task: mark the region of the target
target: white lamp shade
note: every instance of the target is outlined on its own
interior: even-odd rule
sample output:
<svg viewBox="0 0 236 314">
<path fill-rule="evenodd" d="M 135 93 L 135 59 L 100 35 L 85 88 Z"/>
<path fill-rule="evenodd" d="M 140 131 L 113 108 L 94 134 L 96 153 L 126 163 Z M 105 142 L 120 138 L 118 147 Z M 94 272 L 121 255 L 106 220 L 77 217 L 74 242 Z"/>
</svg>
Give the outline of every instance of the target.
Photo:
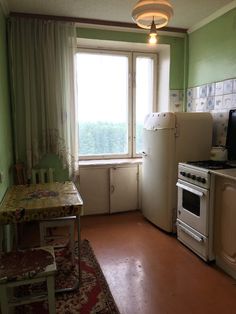
<svg viewBox="0 0 236 314">
<path fill-rule="evenodd" d="M 173 15 L 173 9 L 169 1 L 167 0 L 139 0 L 136 4 L 132 12 L 132 15 L 133 19 L 141 28 L 150 29 L 153 19 L 157 29 L 165 26 Z"/>
</svg>

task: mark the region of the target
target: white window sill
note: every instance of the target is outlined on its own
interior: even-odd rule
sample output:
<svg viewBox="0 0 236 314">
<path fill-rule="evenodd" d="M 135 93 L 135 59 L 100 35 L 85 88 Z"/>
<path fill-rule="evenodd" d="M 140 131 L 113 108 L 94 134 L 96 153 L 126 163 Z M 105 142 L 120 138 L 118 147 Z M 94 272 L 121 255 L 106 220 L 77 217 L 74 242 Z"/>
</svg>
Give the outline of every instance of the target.
<svg viewBox="0 0 236 314">
<path fill-rule="evenodd" d="M 141 164 L 142 162 L 142 158 L 127 158 L 125 159 L 111 159 L 93 160 L 85 160 L 79 161 L 79 165 L 80 167 L 87 166 L 114 166 L 136 164 Z"/>
</svg>

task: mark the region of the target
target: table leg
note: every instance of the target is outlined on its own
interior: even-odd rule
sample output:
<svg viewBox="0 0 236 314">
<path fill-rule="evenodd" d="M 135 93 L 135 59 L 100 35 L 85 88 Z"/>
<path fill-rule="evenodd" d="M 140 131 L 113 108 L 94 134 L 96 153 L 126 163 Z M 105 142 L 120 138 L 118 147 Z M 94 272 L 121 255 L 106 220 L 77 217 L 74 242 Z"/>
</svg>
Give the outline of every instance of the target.
<svg viewBox="0 0 236 314">
<path fill-rule="evenodd" d="M 79 286 L 81 283 L 81 276 L 82 278 L 81 273 L 81 242 L 80 227 L 80 215 L 77 215 L 77 232 L 78 240 L 77 238 L 78 242 L 78 266 L 79 282 Z"/>
</svg>

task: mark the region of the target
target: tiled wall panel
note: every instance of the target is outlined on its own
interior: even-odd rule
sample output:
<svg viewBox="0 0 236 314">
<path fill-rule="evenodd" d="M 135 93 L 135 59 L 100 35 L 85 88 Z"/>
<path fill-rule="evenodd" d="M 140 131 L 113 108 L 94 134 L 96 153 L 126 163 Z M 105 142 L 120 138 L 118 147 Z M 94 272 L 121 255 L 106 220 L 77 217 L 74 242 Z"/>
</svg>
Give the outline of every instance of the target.
<svg viewBox="0 0 236 314">
<path fill-rule="evenodd" d="M 214 122 L 213 141 L 213 145 L 226 145 L 226 140 L 227 130 L 229 110 L 232 109 L 236 109 L 236 79 L 231 79 L 219 82 L 215 82 L 187 89 L 187 104 L 186 104 L 188 112 L 211 112 Z"/>
</svg>

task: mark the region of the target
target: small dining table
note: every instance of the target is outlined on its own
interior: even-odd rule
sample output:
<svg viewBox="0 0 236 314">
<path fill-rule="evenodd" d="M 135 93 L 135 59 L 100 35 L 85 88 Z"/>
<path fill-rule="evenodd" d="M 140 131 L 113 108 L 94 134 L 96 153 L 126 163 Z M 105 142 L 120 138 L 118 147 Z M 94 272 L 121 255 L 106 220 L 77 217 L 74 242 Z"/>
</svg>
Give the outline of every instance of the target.
<svg viewBox="0 0 236 314">
<path fill-rule="evenodd" d="M 81 276 L 81 269 L 80 264 L 81 260 L 80 255 L 80 216 L 82 212 L 83 201 L 74 183 L 70 181 L 64 182 L 55 182 L 40 184 L 16 185 L 13 186 L 8 189 L 0 205 L 0 225 L 15 224 L 24 222 L 39 221 L 41 220 L 65 217 L 76 216 L 77 228 L 78 252 L 78 281 L 76 287 L 69 288 L 65 290 L 72 290 L 78 287 Z"/>
</svg>

